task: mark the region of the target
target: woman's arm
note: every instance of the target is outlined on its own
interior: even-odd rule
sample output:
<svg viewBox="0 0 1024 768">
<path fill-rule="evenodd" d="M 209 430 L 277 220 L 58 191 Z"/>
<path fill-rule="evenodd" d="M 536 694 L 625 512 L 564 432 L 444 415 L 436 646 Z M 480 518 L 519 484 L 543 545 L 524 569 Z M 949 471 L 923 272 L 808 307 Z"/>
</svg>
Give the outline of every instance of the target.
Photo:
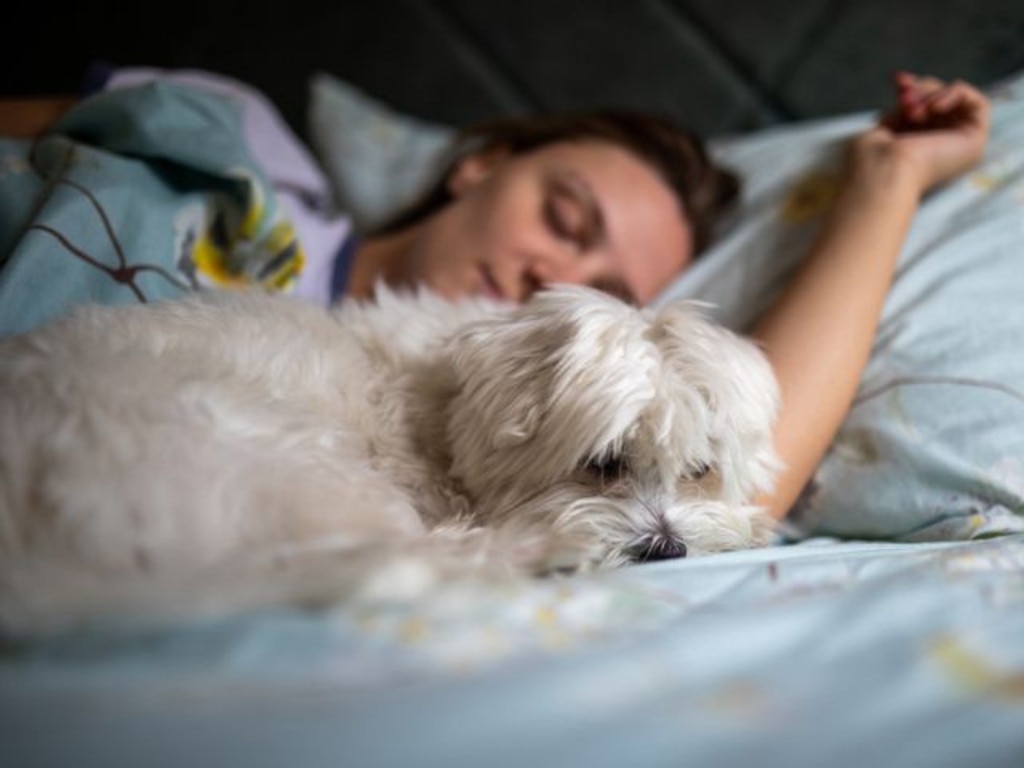
<svg viewBox="0 0 1024 768">
<path fill-rule="evenodd" d="M 932 187 L 959 174 L 980 158 L 988 136 L 989 104 L 979 92 L 964 83 L 944 84 L 936 80 L 899 75 L 900 106 L 876 127 L 856 138 L 849 149 L 845 182 L 819 238 L 785 292 L 756 324 L 752 335 L 761 344 L 775 371 L 782 392 L 782 408 L 776 428 L 776 446 L 785 466 L 774 493 L 759 500 L 776 519 L 784 517 L 821 460 L 848 411 L 869 356 L 876 328 L 897 260 L 921 195 Z"/>
</svg>

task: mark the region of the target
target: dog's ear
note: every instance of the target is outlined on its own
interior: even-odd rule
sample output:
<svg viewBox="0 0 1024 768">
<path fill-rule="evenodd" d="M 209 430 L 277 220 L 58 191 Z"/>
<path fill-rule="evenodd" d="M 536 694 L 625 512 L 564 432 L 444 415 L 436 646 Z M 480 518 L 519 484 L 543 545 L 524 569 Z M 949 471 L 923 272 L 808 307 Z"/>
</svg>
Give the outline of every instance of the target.
<svg viewBox="0 0 1024 768">
<path fill-rule="evenodd" d="M 657 350 L 641 337 L 645 325 L 634 308 L 589 288 L 567 287 L 542 292 L 508 315 L 472 324 L 452 340 L 450 350 L 457 391 L 448 413 L 448 436 L 453 458 L 453 473 L 467 484 L 497 483 L 517 477 L 545 483 L 562 478 L 597 447 L 617 441 L 654 392 L 649 375 Z"/>
<path fill-rule="evenodd" d="M 651 336 L 661 351 L 668 366 L 678 373 L 677 379 L 698 391 L 707 405 L 707 436 L 728 497 L 736 500 L 749 499 L 752 493 L 770 490 L 779 466 L 773 445 L 773 429 L 779 406 L 778 385 L 766 357 L 753 342 L 704 319 L 699 303 L 678 301 L 660 310 L 652 325 Z"/>
</svg>

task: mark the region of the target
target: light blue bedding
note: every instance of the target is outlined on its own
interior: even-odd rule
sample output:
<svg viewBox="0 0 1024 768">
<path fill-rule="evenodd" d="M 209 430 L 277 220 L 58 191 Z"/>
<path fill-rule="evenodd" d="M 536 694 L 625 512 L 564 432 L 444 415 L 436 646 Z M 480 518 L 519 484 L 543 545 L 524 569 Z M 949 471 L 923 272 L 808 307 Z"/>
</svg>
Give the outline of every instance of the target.
<svg viewBox="0 0 1024 768">
<path fill-rule="evenodd" d="M 1024 536 L 957 544 L 873 544 L 824 541 L 635 567 L 608 574 L 457 594 L 412 606 L 351 613 L 280 613 L 159 633 L 83 638 L 27 648 L 6 647 L 0 662 L 0 741 L 11 765 L 242 766 L 608 766 L 928 766 L 932 768 L 1021 766 L 1024 749 Z"/>
<path fill-rule="evenodd" d="M 248 149 L 238 108 L 230 100 L 170 83 L 160 82 L 96 95 L 77 104 L 38 142 L 0 138 L 0 335 L 26 331 L 59 317 L 80 303 L 131 304 L 174 298 L 201 287 L 228 287 L 257 284 L 276 290 L 291 286 L 305 259 L 292 225 L 279 208 L 272 186 Z"/>
</svg>

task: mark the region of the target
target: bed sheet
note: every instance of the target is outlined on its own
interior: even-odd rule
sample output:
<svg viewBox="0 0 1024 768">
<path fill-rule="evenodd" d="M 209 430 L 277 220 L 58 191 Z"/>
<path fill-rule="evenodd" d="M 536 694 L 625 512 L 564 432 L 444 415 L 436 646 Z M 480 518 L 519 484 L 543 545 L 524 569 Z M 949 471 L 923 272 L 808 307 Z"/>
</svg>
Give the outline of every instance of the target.
<svg viewBox="0 0 1024 768">
<path fill-rule="evenodd" d="M 1024 535 L 968 543 L 886 544 L 822 540 L 550 581 L 455 590 L 415 604 L 310 613 L 286 611 L 154 632 L 99 632 L 24 646 L 8 641 L 0 657 L 0 742 L 16 766 L 63 765 L 74 759 L 97 765 L 318 765 L 537 766 L 784 765 L 1020 766 L 1024 746 Z"/>
</svg>

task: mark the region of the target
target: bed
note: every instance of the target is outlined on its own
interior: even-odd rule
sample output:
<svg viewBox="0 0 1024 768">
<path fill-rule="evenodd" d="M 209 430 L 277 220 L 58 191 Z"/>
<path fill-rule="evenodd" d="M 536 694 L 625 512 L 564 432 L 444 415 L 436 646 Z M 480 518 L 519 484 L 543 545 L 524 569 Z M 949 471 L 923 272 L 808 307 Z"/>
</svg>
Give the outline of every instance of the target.
<svg viewBox="0 0 1024 768">
<path fill-rule="evenodd" d="M 973 544 L 814 543 L 641 568 L 557 584 L 537 583 L 498 595 L 465 596 L 459 602 L 363 615 L 284 613 L 154 635 L 78 638 L 41 647 L 4 650 L 1 700 L 5 751 L 12 765 L 63 765 L 76 758 L 93 765 L 399 766 L 640 765 L 830 765 L 1015 766 L 1022 754 L 1022 665 L 1024 538 L 1012 536 Z"/>
<path fill-rule="evenodd" d="M 1024 77 L 1018 73 L 990 86 L 995 112 L 991 147 L 980 167 L 926 199 L 903 254 L 871 359 L 850 416 L 774 547 L 700 559 L 646 564 L 611 572 L 488 588 L 470 585 L 427 600 L 354 609 L 282 610 L 153 630 L 109 627 L 39 639 L 0 637 L 0 742 L 5 766 L 92 765 L 556 766 L 767 765 L 1018 766 L 1024 763 L 1024 360 L 1019 333 L 1024 324 Z M 739 208 L 722 227 L 710 252 L 659 300 L 695 295 L 710 302 L 716 319 L 741 331 L 780 287 L 814 234 L 833 192 L 842 141 L 873 117 L 857 112 L 718 136 L 713 152 L 749 179 Z M 365 227 L 410 194 L 450 133 L 444 122 L 415 117 L 337 76 L 322 73 L 310 79 L 307 138 L 332 194 Z M 71 227 L 95 249 L 117 250 L 88 196 L 67 187 L 87 225 Z M 25 285 L 12 285 L 9 271 L 0 284 L 0 310 L 27 322 L 25 312 L 50 312 L 37 298 L 12 311 Z M 30 173 L 29 147 L 9 141 L 0 146 L 0 175 Z M 248 189 L 273 187 L 256 172 L 228 178 Z M 179 290 L 157 274 L 144 290 Z M 116 228 L 119 246 L 129 253 L 134 232 Z M 270 204 L 264 210 L 268 231 L 280 220 Z"/>
</svg>

